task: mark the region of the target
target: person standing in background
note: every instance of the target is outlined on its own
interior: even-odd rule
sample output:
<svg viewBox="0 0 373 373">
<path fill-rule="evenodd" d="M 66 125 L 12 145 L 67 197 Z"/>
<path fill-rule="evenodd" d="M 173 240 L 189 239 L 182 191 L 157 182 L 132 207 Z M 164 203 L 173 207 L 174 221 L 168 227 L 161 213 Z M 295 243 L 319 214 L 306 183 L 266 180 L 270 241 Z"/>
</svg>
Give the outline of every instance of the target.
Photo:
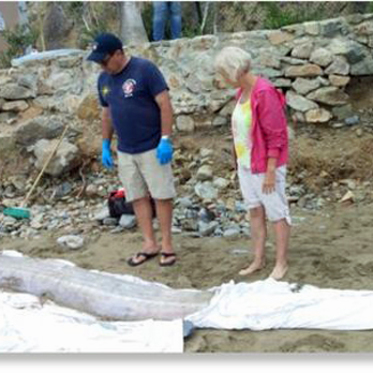
<svg viewBox="0 0 373 373">
<path fill-rule="evenodd" d="M 182 22 L 181 17 L 181 3 L 172 1 L 153 1 L 153 41 L 160 41 L 164 39 L 165 29 L 168 18 L 170 22 L 171 39 L 177 39 L 181 37 L 181 26 Z"/>
</svg>

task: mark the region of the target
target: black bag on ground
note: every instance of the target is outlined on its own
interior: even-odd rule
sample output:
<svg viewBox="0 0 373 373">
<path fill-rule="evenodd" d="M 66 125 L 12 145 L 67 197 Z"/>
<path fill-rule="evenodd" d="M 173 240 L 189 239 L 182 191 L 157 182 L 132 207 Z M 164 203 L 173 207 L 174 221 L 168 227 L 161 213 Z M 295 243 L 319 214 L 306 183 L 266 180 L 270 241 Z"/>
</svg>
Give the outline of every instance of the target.
<svg viewBox="0 0 373 373">
<path fill-rule="evenodd" d="M 116 218 L 120 218 L 124 214 L 131 215 L 135 215 L 134 211 L 133 206 L 131 202 L 126 202 L 125 191 L 122 189 L 113 191 L 109 194 L 108 205 L 110 216 Z M 152 215 L 153 219 L 156 215 L 156 212 L 154 199 L 150 196 L 150 200 L 152 208 Z"/>
<path fill-rule="evenodd" d="M 124 214 L 134 215 L 134 213 L 133 206 L 131 202 L 126 202 L 125 194 L 123 190 L 119 190 L 115 191 L 112 191 L 109 195 L 108 201 L 108 205 L 110 216 L 115 218 L 119 218 Z"/>
</svg>

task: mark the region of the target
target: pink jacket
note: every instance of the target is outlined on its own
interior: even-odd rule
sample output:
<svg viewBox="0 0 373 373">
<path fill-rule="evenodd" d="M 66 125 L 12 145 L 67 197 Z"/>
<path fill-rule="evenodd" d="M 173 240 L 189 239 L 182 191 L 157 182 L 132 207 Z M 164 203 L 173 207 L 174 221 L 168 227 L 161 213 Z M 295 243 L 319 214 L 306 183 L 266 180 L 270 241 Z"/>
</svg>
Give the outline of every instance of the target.
<svg viewBox="0 0 373 373">
<path fill-rule="evenodd" d="M 258 77 L 257 81 L 254 86 L 251 95 L 252 123 L 250 133 L 252 145 L 251 154 L 251 169 L 252 173 L 266 173 L 268 158 L 277 158 L 277 167 L 284 165 L 288 162 L 288 137 L 287 122 L 285 112 L 286 101 L 284 95 L 278 90 L 266 79 Z M 237 101 L 240 98 L 242 89 L 238 89 L 236 96 Z"/>
</svg>

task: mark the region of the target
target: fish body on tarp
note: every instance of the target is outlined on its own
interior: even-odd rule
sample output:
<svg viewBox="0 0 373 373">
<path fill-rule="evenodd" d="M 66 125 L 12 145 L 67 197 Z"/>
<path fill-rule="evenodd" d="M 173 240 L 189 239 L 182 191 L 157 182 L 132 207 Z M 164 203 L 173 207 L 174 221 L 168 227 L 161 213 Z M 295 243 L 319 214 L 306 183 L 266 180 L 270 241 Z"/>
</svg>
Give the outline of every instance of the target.
<svg viewBox="0 0 373 373">
<path fill-rule="evenodd" d="M 53 259 L 42 259 L 19 256 L 0 255 L 0 288 L 13 291 L 27 293 L 53 300 L 55 303 L 94 315 L 115 320 L 135 321 L 148 319 L 161 320 L 172 320 L 183 318 L 204 308 L 208 305 L 214 293 L 208 291 L 188 289 L 173 289 L 165 285 L 147 281 L 128 275 L 118 275 L 102 272 L 83 269 L 65 261 Z"/>
</svg>

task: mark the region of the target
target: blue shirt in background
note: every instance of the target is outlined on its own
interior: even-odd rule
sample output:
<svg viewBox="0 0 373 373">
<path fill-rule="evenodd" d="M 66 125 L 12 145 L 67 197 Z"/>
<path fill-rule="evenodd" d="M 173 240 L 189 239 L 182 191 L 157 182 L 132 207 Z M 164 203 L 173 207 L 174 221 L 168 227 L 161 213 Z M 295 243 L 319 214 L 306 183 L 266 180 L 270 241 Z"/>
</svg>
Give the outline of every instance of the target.
<svg viewBox="0 0 373 373">
<path fill-rule="evenodd" d="M 161 115 L 159 107 L 155 100 L 155 96 L 169 88 L 162 74 L 156 66 L 150 61 L 135 57 L 131 57 L 130 61 L 121 72 L 115 75 L 111 75 L 104 72 L 99 75 L 98 84 L 99 99 L 102 106 L 109 108 L 114 129 L 118 137 L 118 150 L 122 152 L 133 154 L 144 152 L 156 148 L 160 140 L 161 134 Z"/>
</svg>

